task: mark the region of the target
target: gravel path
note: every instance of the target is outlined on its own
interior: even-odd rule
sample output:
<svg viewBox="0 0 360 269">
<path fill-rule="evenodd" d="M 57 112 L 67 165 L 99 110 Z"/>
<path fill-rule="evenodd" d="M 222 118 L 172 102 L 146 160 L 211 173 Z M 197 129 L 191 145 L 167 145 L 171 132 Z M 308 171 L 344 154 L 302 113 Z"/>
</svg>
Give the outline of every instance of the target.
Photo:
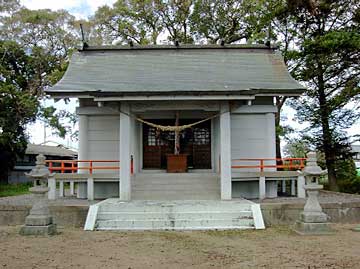
<svg viewBox="0 0 360 269">
<path fill-rule="evenodd" d="M 227 231 L 159 232 L 85 232 L 79 229 L 68 229 L 60 230 L 60 234 L 52 237 L 23 237 L 18 234 L 19 227 L 0 227 L 0 268 L 97 268 L 129 268 L 133 269 L 142 268 L 170 268 L 174 269 L 195 268 L 199 269 L 218 268 L 234 269 L 239 268 L 331 268 L 359 268 L 360 262 L 360 232 L 353 232 L 350 228 L 355 226 L 335 225 L 336 233 L 330 236 L 313 236 L 305 237 L 297 235 L 286 227 L 269 228 L 265 230 Z"/>
</svg>

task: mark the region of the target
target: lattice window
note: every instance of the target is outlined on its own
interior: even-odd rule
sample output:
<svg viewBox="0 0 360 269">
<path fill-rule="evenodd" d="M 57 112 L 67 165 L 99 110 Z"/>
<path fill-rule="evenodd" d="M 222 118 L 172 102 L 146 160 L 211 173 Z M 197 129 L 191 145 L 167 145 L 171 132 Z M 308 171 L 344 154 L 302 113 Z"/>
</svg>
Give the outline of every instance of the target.
<svg viewBox="0 0 360 269">
<path fill-rule="evenodd" d="M 210 132 L 209 128 L 195 128 L 194 131 L 194 144 L 197 145 L 206 145 L 210 144 Z"/>
</svg>

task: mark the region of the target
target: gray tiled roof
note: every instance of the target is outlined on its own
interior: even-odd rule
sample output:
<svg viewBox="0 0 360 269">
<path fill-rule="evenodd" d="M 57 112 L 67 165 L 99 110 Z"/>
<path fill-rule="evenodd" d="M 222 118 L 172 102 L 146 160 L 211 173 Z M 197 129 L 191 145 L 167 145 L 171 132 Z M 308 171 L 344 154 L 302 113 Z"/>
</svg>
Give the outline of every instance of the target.
<svg viewBox="0 0 360 269">
<path fill-rule="evenodd" d="M 69 67 L 64 76 L 54 87 L 47 91 L 52 94 L 73 94 L 88 93 L 96 95 L 129 94 L 164 94 L 171 93 L 175 94 L 192 93 L 211 94 L 215 92 L 226 93 L 224 92 L 247 94 L 252 90 L 256 93 L 260 92 L 299 94 L 305 89 L 291 77 L 286 68 L 281 55 L 266 47 L 232 46 L 223 47 L 219 46 L 186 46 L 178 48 L 172 46 L 142 47 L 132 48 L 128 47 L 112 48 L 100 47 L 81 50 L 73 54 Z"/>
<path fill-rule="evenodd" d="M 76 157 L 78 153 L 74 151 L 63 147 L 61 146 L 49 146 L 45 145 L 27 144 L 26 154 L 30 154 L 35 155 L 42 154 L 48 156 L 70 157 Z"/>
</svg>

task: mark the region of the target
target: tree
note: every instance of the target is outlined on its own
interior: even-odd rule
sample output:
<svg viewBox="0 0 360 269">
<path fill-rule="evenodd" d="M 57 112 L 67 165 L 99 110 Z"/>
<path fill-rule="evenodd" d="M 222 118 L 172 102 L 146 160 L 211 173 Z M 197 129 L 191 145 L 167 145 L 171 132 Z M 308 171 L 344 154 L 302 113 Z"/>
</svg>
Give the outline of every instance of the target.
<svg viewBox="0 0 360 269">
<path fill-rule="evenodd" d="M 100 37 L 101 36 L 104 44 L 112 44 L 113 42 L 122 43 L 127 43 L 131 41 L 138 44 L 157 44 L 158 35 L 163 31 L 163 26 L 160 21 L 160 16 L 157 10 L 157 1 L 151 0 L 119 0 L 114 3 L 113 7 L 103 6 L 98 9 L 92 19 L 93 26 Z"/>
<path fill-rule="evenodd" d="M 198 41 L 204 40 L 206 43 L 215 44 L 222 40 L 224 43 L 229 44 L 242 41 L 248 42 L 264 40 L 266 33 L 262 30 L 268 26 L 263 24 L 268 22 L 264 20 L 263 16 L 267 14 L 265 5 L 267 1 L 256 1 L 218 0 L 196 0 L 194 4 L 193 12 L 191 16 L 191 31 Z"/>
<path fill-rule="evenodd" d="M 60 136 L 64 136 L 68 129 L 61 124 L 60 117 L 70 115 L 65 111 L 58 111 L 53 107 L 44 107 L 41 100 L 45 98 L 44 90 L 58 81 L 66 70 L 69 56 L 77 40 L 77 32 L 72 27 L 75 19 L 65 11 L 35 10 L 29 10 L 20 6 L 17 1 L 9 1 L 0 14 L 0 35 L 1 39 L 0 46 L 0 96 L 0 126 L 2 130 L 0 137 L 1 160 L 3 164 L 0 169 L 1 179 L 5 180 L 7 171 L 13 166 L 17 156 L 23 156 L 27 143 L 27 137 L 25 133 L 26 125 L 32 122 L 37 118 L 41 118 L 51 126 L 55 128 Z"/>
<path fill-rule="evenodd" d="M 266 32 L 263 28 L 263 20 L 259 18 L 266 14 L 266 1 L 262 0 L 239 1 L 231 0 L 150 0 L 143 1 L 135 0 L 117 0 L 112 7 L 104 6 L 98 9 L 95 15 L 92 19 L 92 24 L 99 36 L 102 36 L 103 43 L 107 44 L 120 43 L 127 43 L 131 41 L 138 44 L 157 44 L 160 37 L 164 37 L 168 41 L 173 42 L 177 41 L 185 44 L 194 43 L 216 43 L 221 39 L 227 44 L 243 41 L 256 41 L 260 39 L 263 41 L 266 36 Z"/>
<path fill-rule="evenodd" d="M 296 158 L 306 158 L 307 154 L 310 150 L 309 145 L 305 140 L 301 139 L 293 139 L 295 138 L 288 140 L 285 146 L 284 147 L 284 152 L 287 157 Z"/>
<path fill-rule="evenodd" d="M 329 189 L 338 191 L 336 163 L 349 158 L 349 141 L 345 129 L 351 126 L 359 116 L 359 99 L 360 71 L 359 67 L 360 55 L 360 35 L 359 31 L 360 13 L 360 2 L 353 0 L 339 0 L 335 1 L 323 0 L 320 1 L 307 1 L 305 6 L 302 1 L 291 1 L 292 5 L 288 5 L 288 18 L 291 22 L 290 26 L 296 31 L 294 44 L 296 49 L 292 53 L 292 58 L 298 65 L 294 72 L 294 76 L 305 83 L 308 89 L 303 97 L 293 104 L 297 111 L 297 117 L 301 122 L 308 121 L 312 125 L 304 131 L 311 137 L 313 144 L 324 153 L 329 180 Z"/>
<path fill-rule="evenodd" d="M 194 41 L 193 37 L 190 32 L 190 23 L 191 9 L 193 5 L 193 0 L 170 0 L 166 1 L 156 0 L 156 9 L 159 16 L 161 20 L 161 24 L 163 25 L 167 32 L 169 41 L 176 41 L 184 43 L 193 43 Z"/>
<path fill-rule="evenodd" d="M 26 150 L 27 140 L 25 133 L 25 128 L 26 124 L 35 121 L 39 106 L 39 102 L 35 95 L 31 93 L 31 81 L 36 75 L 31 65 L 31 59 L 19 45 L 14 42 L 9 42 L 0 41 L 0 55 L 1 59 L 0 72 L 1 76 L 0 85 L 0 124 L 1 128 L 0 139 L 0 158 L 2 164 L 0 170 L 0 182 L 7 180 L 7 174 L 8 168 L 14 166 L 17 156 L 22 156 Z"/>
</svg>

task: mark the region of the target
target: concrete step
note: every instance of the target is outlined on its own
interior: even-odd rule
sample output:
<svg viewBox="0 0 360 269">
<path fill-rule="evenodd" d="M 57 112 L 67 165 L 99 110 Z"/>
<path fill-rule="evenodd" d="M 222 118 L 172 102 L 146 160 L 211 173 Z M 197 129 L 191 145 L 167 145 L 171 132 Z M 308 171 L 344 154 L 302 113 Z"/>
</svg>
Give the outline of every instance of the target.
<svg viewBox="0 0 360 269">
<path fill-rule="evenodd" d="M 264 226 L 259 205 L 243 199 L 235 201 L 207 200 L 176 200 L 164 201 L 134 200 L 126 202 L 113 198 L 101 202 L 90 207 L 85 226 L 86 231 L 95 229 L 100 230 L 195 230 L 218 229 L 263 229 Z"/>
<path fill-rule="evenodd" d="M 180 184 L 176 185 L 160 184 L 162 185 L 154 184 L 152 185 L 137 185 L 132 187 L 132 191 L 143 191 L 141 190 L 148 191 L 153 191 L 151 190 L 160 191 L 165 191 L 169 190 L 169 191 L 173 190 L 176 191 L 182 191 L 182 190 L 186 191 L 190 190 L 195 191 L 212 191 L 210 190 L 218 191 L 220 190 L 220 186 L 216 185 L 210 185 L 206 184 L 202 185 L 182 185 Z"/>
<path fill-rule="evenodd" d="M 96 229 L 99 230 L 194 230 L 217 229 L 254 229 L 254 221 L 251 219 L 233 219 L 229 220 L 219 219 L 190 219 L 192 220 L 184 219 L 161 220 L 153 219 L 148 219 L 144 220 L 98 220 Z"/>
<path fill-rule="evenodd" d="M 250 211 L 252 203 L 245 200 L 236 201 L 204 200 L 179 200 L 163 201 L 159 200 L 155 201 L 149 200 L 141 200 L 126 202 L 115 198 L 111 198 L 101 203 L 98 211 L 99 213 L 106 212 L 158 212 L 163 213 L 194 212 L 217 212 L 221 211 L 228 212 L 235 212 Z"/>
<path fill-rule="evenodd" d="M 145 184 L 192 184 L 197 183 L 195 184 L 208 183 L 214 183 L 218 184 L 221 182 L 217 179 L 211 179 L 187 178 L 167 179 L 166 178 L 160 179 L 152 178 L 154 179 L 139 179 L 135 178 L 132 182 L 134 184 L 140 184 L 138 183 Z"/>
<path fill-rule="evenodd" d="M 202 200 L 200 199 L 204 198 L 204 200 L 209 200 L 209 198 L 214 198 L 211 200 L 219 200 L 216 198 L 220 198 L 220 192 L 215 190 L 210 191 L 210 190 L 206 191 L 206 192 L 178 190 L 151 190 L 153 191 L 145 190 L 142 190 L 138 191 L 133 191 L 132 194 L 132 199 L 139 200 L 182 200 L 180 199 L 187 200 Z M 190 199 L 189 197 L 193 197 L 195 199 Z"/>
<path fill-rule="evenodd" d="M 219 177 L 219 175 L 215 173 L 139 173 L 135 174 L 136 179 L 137 178 L 152 178 L 156 177 L 161 178 L 171 178 L 182 177 L 180 178 L 186 177 L 190 178 L 199 177 L 203 178 L 210 177 Z"/>
<path fill-rule="evenodd" d="M 132 195 L 132 199 L 135 200 L 153 200 L 166 201 L 170 201 L 175 199 L 178 200 L 182 199 L 187 200 L 215 200 L 220 199 L 220 194 L 216 193 L 205 193 L 201 194 L 197 193 L 196 194 L 180 193 L 180 192 L 176 194 L 163 193 L 158 193 L 144 192 L 142 193 L 136 193 Z"/>
<path fill-rule="evenodd" d="M 187 220 L 196 219 L 222 219 L 226 220 L 239 219 L 252 219 L 252 211 L 246 211 L 236 212 L 232 211 L 226 212 L 220 211 L 208 212 L 210 211 L 198 212 L 180 212 L 174 213 L 152 212 L 141 212 L 123 211 L 121 212 L 102 212 L 98 214 L 98 220 L 137 220 L 152 219 L 157 220 L 180 219 L 189 219 Z"/>
<path fill-rule="evenodd" d="M 141 180 L 141 181 L 134 179 L 136 180 L 132 180 L 132 186 L 152 185 L 156 184 L 159 185 L 205 185 L 209 184 L 212 185 L 220 185 L 220 183 L 219 181 L 211 180 L 187 180 L 189 179 L 183 180 L 174 181 L 158 180 Z"/>
</svg>

